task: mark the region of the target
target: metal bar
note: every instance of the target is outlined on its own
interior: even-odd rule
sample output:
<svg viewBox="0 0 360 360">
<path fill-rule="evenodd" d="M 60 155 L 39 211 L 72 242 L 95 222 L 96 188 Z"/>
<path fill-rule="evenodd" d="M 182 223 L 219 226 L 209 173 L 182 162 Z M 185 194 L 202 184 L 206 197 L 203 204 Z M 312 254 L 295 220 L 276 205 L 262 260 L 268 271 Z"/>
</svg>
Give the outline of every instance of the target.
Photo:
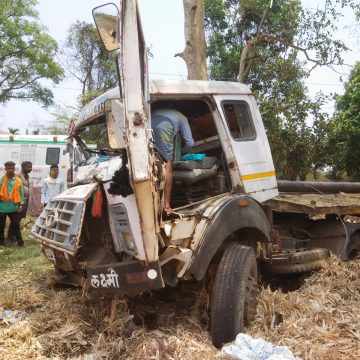
<svg viewBox="0 0 360 360">
<path fill-rule="evenodd" d="M 68 221 L 60 219 L 59 218 L 57 222 L 68 226 L 71 226 L 72 223 Z"/>
<path fill-rule="evenodd" d="M 57 208 L 58 213 L 59 212 L 62 212 L 67 214 L 74 215 L 75 213 L 74 211 L 62 209 L 61 208 Z"/>
<path fill-rule="evenodd" d="M 41 225 L 35 225 L 50 232 L 53 232 L 57 234 L 62 235 L 66 237 L 70 236 L 69 235 L 68 233 L 52 228 L 49 228 L 45 226 Z"/>
<path fill-rule="evenodd" d="M 299 181 L 277 180 L 278 188 L 279 192 L 286 192 L 309 193 L 337 193 L 341 192 L 348 193 L 360 193 L 360 182 L 317 182 L 303 181 Z"/>
</svg>

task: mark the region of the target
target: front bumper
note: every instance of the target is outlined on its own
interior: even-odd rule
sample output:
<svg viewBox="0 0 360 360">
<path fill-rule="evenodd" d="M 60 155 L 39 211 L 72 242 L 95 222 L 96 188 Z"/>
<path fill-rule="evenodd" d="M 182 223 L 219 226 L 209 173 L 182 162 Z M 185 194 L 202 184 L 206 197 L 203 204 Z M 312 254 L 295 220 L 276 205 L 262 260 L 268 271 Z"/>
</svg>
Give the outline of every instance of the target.
<svg viewBox="0 0 360 360">
<path fill-rule="evenodd" d="M 160 266 L 158 261 L 146 265 L 139 261 L 134 260 L 121 263 L 114 263 L 98 265 L 92 265 L 86 266 L 87 279 L 86 282 L 86 288 L 98 291 L 114 291 L 122 293 L 138 292 L 155 289 L 163 288 L 165 285 L 162 278 Z"/>
</svg>

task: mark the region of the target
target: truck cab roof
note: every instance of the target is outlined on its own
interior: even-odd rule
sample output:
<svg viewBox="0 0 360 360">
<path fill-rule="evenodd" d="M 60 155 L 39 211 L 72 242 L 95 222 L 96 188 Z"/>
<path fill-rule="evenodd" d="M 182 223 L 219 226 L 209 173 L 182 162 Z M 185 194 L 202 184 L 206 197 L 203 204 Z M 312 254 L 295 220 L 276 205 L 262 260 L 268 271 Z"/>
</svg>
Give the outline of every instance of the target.
<svg viewBox="0 0 360 360">
<path fill-rule="evenodd" d="M 196 96 L 213 95 L 224 95 L 235 94 L 252 95 L 251 90 L 244 84 L 236 82 L 214 81 L 188 80 L 150 80 L 149 84 L 150 90 L 150 96 L 152 100 L 159 96 L 174 95 L 192 95 Z M 105 102 L 109 100 L 120 98 L 120 94 L 119 87 L 116 87 L 95 98 L 84 107 L 77 118 L 74 123 L 73 132 L 80 128 L 92 120 L 105 114 Z"/>
</svg>

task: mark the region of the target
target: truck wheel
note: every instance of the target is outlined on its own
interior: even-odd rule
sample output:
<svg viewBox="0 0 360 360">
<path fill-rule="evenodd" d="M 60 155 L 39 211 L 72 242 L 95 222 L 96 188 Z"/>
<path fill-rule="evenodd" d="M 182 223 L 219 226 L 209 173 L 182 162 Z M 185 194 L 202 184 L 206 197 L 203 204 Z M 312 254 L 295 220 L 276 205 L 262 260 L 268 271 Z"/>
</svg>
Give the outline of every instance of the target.
<svg viewBox="0 0 360 360">
<path fill-rule="evenodd" d="M 278 256 L 274 256 L 271 262 L 263 262 L 261 265 L 261 269 L 264 273 L 273 275 L 278 274 L 293 274 L 306 272 L 318 270 L 325 265 L 325 261 L 330 255 L 329 249 L 323 248 L 319 248 L 308 250 L 295 252 L 286 254 L 282 254 Z"/>
<path fill-rule="evenodd" d="M 244 325 L 248 325 L 254 319 L 256 308 L 256 297 L 258 289 L 258 274 L 256 258 L 252 248 L 235 243 L 231 243 L 226 249 L 222 257 L 218 267 L 212 291 L 211 310 L 211 335 L 213 343 L 217 347 L 221 347 L 224 343 L 229 342 L 235 339 L 236 335 L 244 330 Z"/>
</svg>

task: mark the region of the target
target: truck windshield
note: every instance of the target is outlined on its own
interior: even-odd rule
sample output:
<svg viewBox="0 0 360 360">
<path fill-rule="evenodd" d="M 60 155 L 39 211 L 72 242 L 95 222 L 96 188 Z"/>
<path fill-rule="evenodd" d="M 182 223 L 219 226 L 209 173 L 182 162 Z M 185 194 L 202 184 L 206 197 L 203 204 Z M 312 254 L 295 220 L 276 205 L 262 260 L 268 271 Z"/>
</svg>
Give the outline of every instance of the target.
<svg viewBox="0 0 360 360">
<path fill-rule="evenodd" d="M 80 129 L 77 134 L 83 142 L 86 147 L 82 149 L 85 154 L 87 158 L 95 156 L 99 154 L 106 154 L 110 155 L 115 151 L 110 148 L 107 127 L 105 121 L 105 119 L 101 119 L 101 121 L 97 121 L 90 124 Z"/>
</svg>

